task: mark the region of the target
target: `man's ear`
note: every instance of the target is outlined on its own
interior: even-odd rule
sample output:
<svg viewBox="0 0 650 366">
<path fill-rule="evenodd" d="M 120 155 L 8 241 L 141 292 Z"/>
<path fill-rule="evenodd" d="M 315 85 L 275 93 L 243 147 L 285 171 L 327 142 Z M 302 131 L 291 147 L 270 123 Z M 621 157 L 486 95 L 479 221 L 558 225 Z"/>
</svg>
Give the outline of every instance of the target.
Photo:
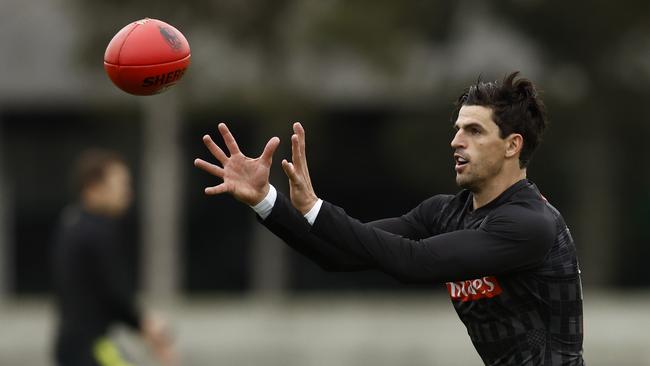
<svg viewBox="0 0 650 366">
<path fill-rule="evenodd" d="M 509 158 L 513 157 L 520 153 L 523 147 L 523 143 L 524 143 L 522 135 L 517 133 L 513 133 L 506 137 L 505 154 L 506 157 Z"/>
</svg>

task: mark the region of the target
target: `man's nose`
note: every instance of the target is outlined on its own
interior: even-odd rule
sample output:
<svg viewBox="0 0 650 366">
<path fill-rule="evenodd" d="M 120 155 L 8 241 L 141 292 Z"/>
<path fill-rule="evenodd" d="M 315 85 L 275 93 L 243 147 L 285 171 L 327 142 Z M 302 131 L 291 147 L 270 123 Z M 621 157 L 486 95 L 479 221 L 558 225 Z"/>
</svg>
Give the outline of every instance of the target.
<svg viewBox="0 0 650 366">
<path fill-rule="evenodd" d="M 452 148 L 452 149 L 465 148 L 466 146 L 464 139 L 462 136 L 462 130 L 458 130 L 454 136 L 450 144 Z"/>
</svg>

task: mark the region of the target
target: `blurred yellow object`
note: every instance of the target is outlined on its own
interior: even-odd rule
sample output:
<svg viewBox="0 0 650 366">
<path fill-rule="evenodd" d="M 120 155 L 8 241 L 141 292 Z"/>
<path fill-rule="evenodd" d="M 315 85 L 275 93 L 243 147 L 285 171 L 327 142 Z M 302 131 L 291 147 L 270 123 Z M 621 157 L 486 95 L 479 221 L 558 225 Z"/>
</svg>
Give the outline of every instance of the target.
<svg viewBox="0 0 650 366">
<path fill-rule="evenodd" d="M 93 348 L 93 353 L 96 359 L 100 365 L 105 366 L 133 366 L 132 364 L 124 360 L 117 347 L 107 337 L 103 337 L 96 341 Z"/>
</svg>

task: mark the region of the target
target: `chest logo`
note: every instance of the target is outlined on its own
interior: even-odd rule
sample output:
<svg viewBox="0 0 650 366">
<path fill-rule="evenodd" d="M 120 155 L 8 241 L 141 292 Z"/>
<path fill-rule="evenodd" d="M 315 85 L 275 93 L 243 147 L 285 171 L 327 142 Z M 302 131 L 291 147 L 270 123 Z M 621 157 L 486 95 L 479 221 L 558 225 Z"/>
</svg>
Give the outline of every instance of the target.
<svg viewBox="0 0 650 366">
<path fill-rule="evenodd" d="M 502 290 L 495 276 L 487 276 L 478 279 L 452 282 L 447 282 L 446 286 L 452 300 L 465 302 L 468 301 L 472 301 L 485 298 L 491 298 L 501 294 Z"/>
</svg>

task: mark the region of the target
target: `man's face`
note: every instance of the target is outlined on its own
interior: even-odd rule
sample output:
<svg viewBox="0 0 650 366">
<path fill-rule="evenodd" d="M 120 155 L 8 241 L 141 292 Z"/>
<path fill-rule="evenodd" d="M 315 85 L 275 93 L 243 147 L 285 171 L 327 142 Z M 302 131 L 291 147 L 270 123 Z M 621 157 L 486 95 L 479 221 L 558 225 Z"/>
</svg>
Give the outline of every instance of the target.
<svg viewBox="0 0 650 366">
<path fill-rule="evenodd" d="M 492 111 L 489 107 L 477 106 L 461 106 L 455 125 L 456 133 L 450 145 L 454 151 L 454 156 L 456 176 L 456 182 L 460 187 L 469 189 L 475 192 L 479 191 L 502 171 L 505 160 L 506 141 L 500 137 L 498 127 L 492 118 Z"/>
<path fill-rule="evenodd" d="M 102 182 L 97 186 L 101 191 L 101 197 L 103 205 L 108 212 L 113 215 L 120 215 L 126 211 L 130 204 L 132 199 L 131 176 L 126 166 L 121 163 L 114 163 L 106 167 L 104 178 Z"/>
</svg>

